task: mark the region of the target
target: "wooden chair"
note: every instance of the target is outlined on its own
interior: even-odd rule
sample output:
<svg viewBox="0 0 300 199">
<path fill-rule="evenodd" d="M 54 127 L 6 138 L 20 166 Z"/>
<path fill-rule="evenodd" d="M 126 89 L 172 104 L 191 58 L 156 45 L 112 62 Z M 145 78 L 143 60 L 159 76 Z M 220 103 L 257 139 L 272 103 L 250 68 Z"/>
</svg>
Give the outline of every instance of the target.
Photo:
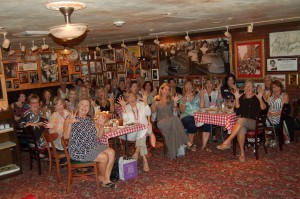
<svg viewBox="0 0 300 199">
<path fill-rule="evenodd" d="M 278 142 L 280 150 L 281 152 L 282 150 L 282 146 L 284 143 L 284 137 L 283 133 L 284 121 L 289 115 L 291 108 L 289 104 L 283 104 L 281 113 L 280 118 L 280 120 L 279 125 L 273 125 L 269 127 L 266 128 L 266 130 L 272 131 L 274 135 L 275 139 L 276 137 L 277 134 L 278 136 Z"/>
<path fill-rule="evenodd" d="M 261 142 L 262 141 L 264 148 L 266 154 L 267 152 L 267 148 L 265 144 L 266 139 L 265 136 L 266 122 L 268 110 L 268 108 L 264 109 L 266 110 L 260 110 L 257 115 L 256 120 L 256 125 L 255 130 L 248 130 L 245 135 L 247 140 L 247 138 L 254 138 L 255 154 L 256 159 L 258 160 L 258 139 L 259 137 Z M 236 153 L 236 147 L 237 139 L 236 137 L 233 141 L 233 154 L 235 157 Z"/>
<path fill-rule="evenodd" d="M 30 170 L 32 170 L 32 162 L 34 158 L 37 162 L 38 168 L 38 172 L 40 176 L 41 174 L 41 163 L 40 159 L 41 153 L 43 156 L 46 151 L 46 147 L 39 147 L 37 143 L 37 139 L 33 130 L 33 127 L 30 126 L 23 129 L 23 134 L 25 138 L 28 145 L 28 147 L 30 158 Z"/>
<path fill-rule="evenodd" d="M 157 126 L 157 122 L 156 121 L 152 123 L 152 130 L 155 136 L 156 136 L 156 140 L 159 141 L 161 141 L 163 144 L 164 154 L 166 157 L 167 153 L 167 147 L 164 136 L 163 135 L 160 130 Z M 154 149 L 153 147 L 153 153 L 154 151 L 155 147 Z"/>
<path fill-rule="evenodd" d="M 48 152 L 49 160 L 49 170 L 48 175 L 52 174 L 51 173 L 53 163 L 55 166 L 56 164 L 57 175 L 58 181 L 59 183 L 61 178 L 60 167 L 67 165 L 64 163 L 60 163 L 61 160 L 65 158 L 66 158 L 65 154 L 60 151 L 56 149 L 54 142 L 59 136 L 59 134 L 57 133 L 53 133 L 51 134 L 47 133 L 43 133 L 43 138 L 47 144 L 46 147 Z"/>
<path fill-rule="evenodd" d="M 71 192 L 70 191 L 72 182 L 74 177 L 86 177 L 91 175 L 95 175 L 96 185 L 98 192 L 100 189 L 100 188 L 98 176 L 99 176 L 98 171 L 97 162 L 86 162 L 76 161 L 71 159 L 67 148 L 68 146 L 69 140 L 62 137 L 62 139 L 61 139 L 64 150 L 65 155 L 67 159 L 68 170 L 68 174 L 67 193 Z M 83 172 L 83 169 L 87 169 L 91 167 L 95 168 L 94 169 L 93 171 L 89 172 Z M 81 173 L 75 173 L 75 169 L 76 171 L 77 169 L 81 170 Z"/>
</svg>

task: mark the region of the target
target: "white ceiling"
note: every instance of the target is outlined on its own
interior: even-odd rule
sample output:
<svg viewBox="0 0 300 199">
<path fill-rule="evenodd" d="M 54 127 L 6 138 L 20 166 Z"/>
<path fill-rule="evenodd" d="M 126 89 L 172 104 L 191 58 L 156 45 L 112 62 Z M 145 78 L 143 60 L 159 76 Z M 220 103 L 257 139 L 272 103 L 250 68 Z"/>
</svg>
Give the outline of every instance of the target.
<svg viewBox="0 0 300 199">
<path fill-rule="evenodd" d="M 225 31 L 226 27 L 233 28 L 244 27 L 253 22 L 255 32 L 255 26 L 272 23 L 278 23 L 288 21 L 300 21 L 300 0 L 80 0 L 88 5 L 86 9 L 74 12 L 71 17 L 72 23 L 88 23 L 88 32 L 84 36 L 74 40 L 67 44 L 69 46 L 96 46 L 97 43 L 102 44 L 106 44 L 110 41 L 113 43 L 121 43 L 124 38 L 125 41 L 137 41 L 139 37 L 146 39 L 154 38 L 157 33 L 161 38 L 163 32 L 166 35 L 184 35 L 187 30 L 192 34 L 198 32 L 207 32 L 211 30 L 216 30 Z M 49 27 L 64 24 L 64 17 L 59 11 L 47 10 L 45 4 L 55 1 L 43 0 L 3 0 L 0 5 L 0 27 L 4 27 L 8 34 L 7 38 L 11 40 L 12 44 L 12 48 L 19 48 L 19 43 L 25 44 L 28 48 L 32 44 L 31 40 L 35 40 L 35 44 L 40 45 L 43 43 L 42 38 L 18 38 L 12 35 L 19 32 L 30 31 L 47 31 Z M 54 41 L 48 34 L 46 41 L 49 45 L 58 48 L 59 39 Z M 117 20 L 122 20 L 126 22 L 124 26 L 119 28 L 112 24 Z M 0 38 L 1 43 L 4 38 Z"/>
</svg>

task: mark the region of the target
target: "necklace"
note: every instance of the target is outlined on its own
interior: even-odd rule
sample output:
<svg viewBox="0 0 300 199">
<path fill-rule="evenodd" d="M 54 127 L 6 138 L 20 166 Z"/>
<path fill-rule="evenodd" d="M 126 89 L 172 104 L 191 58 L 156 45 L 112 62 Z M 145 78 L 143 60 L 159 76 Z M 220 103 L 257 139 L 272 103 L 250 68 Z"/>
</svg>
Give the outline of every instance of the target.
<svg viewBox="0 0 300 199">
<path fill-rule="evenodd" d="M 138 121 L 138 111 L 137 107 L 135 107 L 136 111 L 136 113 L 132 107 L 132 111 L 134 116 L 134 120 L 137 121 Z"/>
</svg>

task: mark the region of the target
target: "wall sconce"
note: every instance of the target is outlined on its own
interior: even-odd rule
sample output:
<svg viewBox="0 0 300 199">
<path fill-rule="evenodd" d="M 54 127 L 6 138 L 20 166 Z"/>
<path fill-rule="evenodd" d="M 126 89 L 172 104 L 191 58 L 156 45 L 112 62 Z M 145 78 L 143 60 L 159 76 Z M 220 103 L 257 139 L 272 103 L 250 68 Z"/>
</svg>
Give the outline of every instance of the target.
<svg viewBox="0 0 300 199">
<path fill-rule="evenodd" d="M 188 42 L 192 41 L 191 40 L 188 34 L 188 31 L 186 32 L 187 34 L 185 37 L 185 40 Z"/>
<path fill-rule="evenodd" d="M 231 34 L 229 32 L 229 27 L 227 25 L 226 28 L 227 29 L 225 33 L 224 34 L 225 37 L 230 38 L 231 38 Z"/>
<path fill-rule="evenodd" d="M 2 33 L 4 37 L 3 43 L 2 44 L 2 48 L 7 49 L 9 48 L 10 44 L 10 40 L 6 38 L 7 32 L 2 32 Z"/>
<path fill-rule="evenodd" d="M 108 47 L 108 49 L 111 49 L 109 50 L 113 49 L 111 45 L 111 42 L 109 42 Z"/>
<path fill-rule="evenodd" d="M 158 45 L 160 44 L 160 40 L 159 42 L 158 37 L 157 35 L 156 38 L 154 41 L 155 44 Z"/>
<path fill-rule="evenodd" d="M 45 38 L 43 38 L 43 42 L 44 44 L 41 46 L 42 50 L 47 50 L 49 47 L 45 42 Z"/>
<path fill-rule="evenodd" d="M 252 33 L 253 31 L 253 23 L 249 24 L 247 27 L 247 31 L 248 33 Z"/>
<path fill-rule="evenodd" d="M 143 45 L 143 40 L 142 42 L 140 37 L 139 40 L 137 44 L 138 46 L 142 47 Z"/>
<path fill-rule="evenodd" d="M 125 43 L 124 44 L 124 39 L 123 42 L 121 45 L 122 48 L 126 48 L 127 47 Z"/>
<path fill-rule="evenodd" d="M 26 50 L 25 46 L 20 43 L 19 46 L 20 44 L 20 48 L 21 52 L 25 52 Z"/>
<path fill-rule="evenodd" d="M 33 46 L 31 47 L 31 51 L 34 52 L 38 50 L 38 47 L 34 45 L 34 41 L 32 41 Z"/>
</svg>

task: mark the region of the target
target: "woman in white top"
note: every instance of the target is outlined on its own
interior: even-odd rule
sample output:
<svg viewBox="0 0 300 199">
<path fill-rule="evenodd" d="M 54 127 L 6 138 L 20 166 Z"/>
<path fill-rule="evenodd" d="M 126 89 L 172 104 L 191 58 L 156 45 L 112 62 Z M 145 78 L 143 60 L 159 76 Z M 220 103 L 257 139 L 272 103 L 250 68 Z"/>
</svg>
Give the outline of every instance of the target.
<svg viewBox="0 0 300 199">
<path fill-rule="evenodd" d="M 57 92 L 57 96 L 58 96 L 63 99 L 67 99 L 68 97 L 69 91 L 67 87 L 65 86 L 67 85 L 65 81 L 63 79 L 60 83 L 60 88 L 58 88 Z"/>
<path fill-rule="evenodd" d="M 119 104 L 121 105 L 123 113 L 123 119 L 125 124 L 128 123 L 139 123 L 144 124 L 148 126 L 148 119 L 147 117 L 151 115 L 151 110 L 147 102 L 148 96 L 145 92 L 143 94 L 142 92 L 142 97 L 143 101 L 138 101 L 137 99 L 137 95 L 133 92 L 128 92 L 126 96 L 128 104 L 126 104 L 126 103 L 122 97 L 119 98 Z M 143 158 L 143 163 L 144 163 L 143 167 L 144 171 L 149 171 L 149 168 L 146 156 L 148 153 L 146 144 L 146 140 L 148 129 L 148 127 L 146 130 L 142 130 L 134 133 L 131 133 L 127 135 L 127 139 L 132 141 L 136 140 L 136 149 L 134 154 L 132 157 L 137 160 L 138 159 L 138 155 L 140 152 L 140 154 Z"/>
</svg>

